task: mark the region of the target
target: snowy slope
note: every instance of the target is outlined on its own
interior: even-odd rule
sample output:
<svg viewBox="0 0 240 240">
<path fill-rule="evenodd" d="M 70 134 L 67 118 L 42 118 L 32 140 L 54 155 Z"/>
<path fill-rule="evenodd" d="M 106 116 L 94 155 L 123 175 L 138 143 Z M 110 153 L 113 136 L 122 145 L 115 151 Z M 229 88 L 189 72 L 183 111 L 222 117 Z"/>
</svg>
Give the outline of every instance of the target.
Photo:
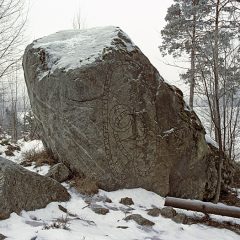
<svg viewBox="0 0 240 240">
<path fill-rule="evenodd" d="M 198 224 L 188 225 L 178 224 L 161 216 L 157 217 L 152 217 L 147 214 L 147 209 L 155 207 L 162 208 L 164 204 L 164 198 L 154 193 L 140 188 L 136 189 L 125 189 L 112 192 L 107 192 L 100 189 L 99 193 L 90 199 L 91 204 L 109 209 L 109 213 L 105 215 L 100 215 L 92 211 L 89 205 L 89 198 L 76 192 L 75 188 L 70 188 L 68 184 L 62 184 L 66 187 L 71 195 L 70 201 L 61 203 L 55 202 L 51 203 L 45 208 L 33 211 L 24 211 L 19 215 L 12 213 L 9 219 L 0 221 L 0 233 L 6 236 L 10 240 L 93 240 L 176 240 L 235 240 L 240 239 L 240 236 L 235 233 L 225 229 L 218 229 Z M 151 227 L 143 227 L 132 221 L 125 222 L 124 218 L 131 214 L 140 214 L 156 224 Z M 22 151 L 18 155 L 11 159 L 16 162 L 21 162 L 22 152 L 34 148 L 41 149 L 42 145 L 40 141 L 26 142 L 21 141 Z M 134 204 L 129 207 L 119 203 L 120 199 L 126 197 L 132 198 Z M 211 216 L 219 221 L 230 221 L 240 224 L 240 219 L 229 218 L 225 217 Z M 188 215 L 193 216 L 203 216 L 199 213 L 194 213 L 190 211 L 178 210 L 178 212 L 183 212 Z M 68 213 L 59 209 L 59 205 L 67 209 Z M 111 203 L 104 201 L 107 197 L 111 199 Z M 56 226 L 65 226 L 66 229 L 56 228 Z M 31 168 L 35 171 L 39 171 L 39 169 Z M 61 221 L 66 222 L 61 225 Z"/>
<path fill-rule="evenodd" d="M 8 237 L 8 239 L 21 240 L 33 239 L 40 240 L 79 240 L 83 239 L 88 240 L 105 240 L 109 239 L 124 240 L 172 240 L 176 239 L 181 240 L 212 240 L 217 239 L 226 240 L 235 240 L 240 239 L 238 235 L 228 230 L 212 228 L 201 225 L 184 225 L 175 223 L 171 220 L 160 217 L 151 217 L 146 214 L 146 209 L 153 207 L 151 206 L 163 207 L 164 199 L 154 193 L 141 189 L 133 189 L 129 190 L 122 190 L 108 193 L 100 190 L 100 195 L 108 196 L 114 202 L 105 204 L 101 202 L 96 203 L 112 209 L 106 216 L 96 214 L 92 210 L 88 208 L 81 195 L 74 192 L 70 191 L 72 197 L 70 201 L 66 203 L 60 203 L 64 207 L 71 213 L 77 214 L 75 217 L 68 216 L 58 208 L 58 203 L 51 203 L 44 209 L 27 212 L 23 211 L 20 217 L 13 213 L 9 219 L 0 222 L 0 232 Z M 137 213 L 156 223 L 153 227 L 141 227 L 132 221 L 128 222 L 123 220 L 129 213 L 125 213 L 126 207 L 119 203 L 120 198 L 128 196 L 131 197 L 135 203 L 131 212 L 132 213 Z M 64 218 L 69 217 L 67 225 L 69 230 L 49 228 L 44 230 L 45 226 L 51 226 L 59 218 Z M 121 226 L 129 227 L 127 229 L 117 228 Z"/>
</svg>

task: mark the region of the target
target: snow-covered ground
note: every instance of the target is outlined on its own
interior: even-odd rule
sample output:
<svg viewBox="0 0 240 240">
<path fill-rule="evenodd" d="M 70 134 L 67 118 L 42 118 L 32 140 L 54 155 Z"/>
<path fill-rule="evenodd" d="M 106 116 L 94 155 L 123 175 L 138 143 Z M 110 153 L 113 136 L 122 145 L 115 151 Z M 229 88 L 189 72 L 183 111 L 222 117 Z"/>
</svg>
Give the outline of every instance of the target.
<svg viewBox="0 0 240 240">
<path fill-rule="evenodd" d="M 7 145 L 2 146 L 1 144 L 0 146 L 0 150 L 1 156 L 14 162 L 19 164 L 22 160 L 25 153 L 29 151 L 33 150 L 37 152 L 43 150 L 43 146 L 42 141 L 38 140 L 29 141 L 27 142 L 22 139 L 18 141 L 17 145 L 20 147 L 21 151 L 14 151 L 14 156 L 6 156 L 5 152 L 7 149 Z M 36 172 L 42 175 L 45 175 L 48 171 L 50 166 L 46 165 L 40 167 L 36 167 L 33 165 L 34 166 L 24 167 L 29 170 Z"/>
<path fill-rule="evenodd" d="M 154 207 L 161 208 L 164 206 L 164 198 L 154 193 L 140 188 L 134 189 L 125 189 L 112 192 L 108 192 L 101 190 L 92 199 L 95 205 L 110 209 L 106 215 L 100 215 L 91 210 L 88 203 L 86 203 L 86 197 L 76 192 L 74 188 L 70 188 L 68 184 L 63 183 L 71 195 L 71 199 L 67 202 L 60 203 L 56 202 L 51 203 L 45 208 L 33 211 L 24 211 L 19 215 L 12 213 L 9 219 L 0 221 L 0 233 L 6 236 L 10 240 L 92 240 L 176 240 L 235 240 L 240 239 L 240 236 L 233 232 L 225 229 L 219 229 L 199 224 L 188 225 L 178 224 L 169 219 L 165 218 L 160 215 L 159 217 L 152 217 L 147 214 L 147 210 Z M 21 151 L 14 157 L 7 157 L 13 161 L 19 163 L 24 152 L 34 148 L 41 149 L 42 145 L 40 141 L 36 141 L 28 142 L 20 141 Z M 124 218 L 131 214 L 140 214 L 145 218 L 155 223 L 152 227 L 143 227 L 132 221 L 125 222 Z M 219 221 L 231 221 L 240 225 L 240 219 L 215 216 L 210 216 Z M 132 198 L 134 205 L 128 207 L 118 202 L 126 197 Z M 191 216 L 201 216 L 201 214 L 194 213 L 190 211 L 176 210 Z M 43 175 L 49 167 L 43 170 L 33 167 L 29 170 L 37 171 Z M 59 209 L 59 205 L 68 211 L 67 213 Z M 112 203 L 104 201 L 106 197 L 111 199 Z M 5 147 L 1 146 L 2 153 Z M 59 226 L 66 228 L 56 228 Z"/>
</svg>

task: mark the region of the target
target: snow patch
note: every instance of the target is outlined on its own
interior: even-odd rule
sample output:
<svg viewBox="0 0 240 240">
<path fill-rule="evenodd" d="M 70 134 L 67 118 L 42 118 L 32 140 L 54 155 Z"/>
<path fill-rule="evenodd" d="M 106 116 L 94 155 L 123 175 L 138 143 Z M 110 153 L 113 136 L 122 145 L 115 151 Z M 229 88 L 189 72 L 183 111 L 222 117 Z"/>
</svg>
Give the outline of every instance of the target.
<svg viewBox="0 0 240 240">
<path fill-rule="evenodd" d="M 220 148 L 219 147 L 218 143 L 211 138 L 208 134 L 205 134 L 205 139 L 208 144 L 210 144 L 216 148 Z"/>
<path fill-rule="evenodd" d="M 158 195 L 140 188 L 136 189 L 125 189 L 112 192 L 106 192 L 101 190 L 99 194 L 111 198 L 112 203 L 108 203 L 98 202 L 96 203 L 109 207 L 110 211 L 107 215 L 100 215 L 93 212 L 84 201 L 83 196 L 77 193 L 70 188 L 69 191 L 71 197 L 70 201 L 61 203 L 55 202 L 48 204 L 46 208 L 28 212 L 24 211 L 19 215 L 12 213 L 10 218 L 0 222 L 0 232 L 12 240 L 24 240 L 28 239 L 45 240 L 64 240 L 68 239 L 77 240 L 109 240 L 113 239 L 130 240 L 176 240 L 207 240 L 211 239 L 232 240 L 236 240 L 240 237 L 231 231 L 224 229 L 218 229 L 198 224 L 188 225 L 178 224 L 161 216 L 157 217 L 152 217 L 147 214 L 147 209 L 154 206 L 161 208 L 164 203 L 164 199 Z M 123 219 L 130 214 L 140 214 L 156 224 L 152 227 L 141 227 L 133 221 L 126 222 Z M 130 206 L 133 210 L 123 211 L 122 207 L 127 207 L 119 203 L 120 199 L 126 197 L 131 197 L 135 204 Z M 67 226 L 69 230 L 54 228 L 46 228 L 46 226 L 50 226 L 64 218 L 67 218 Z M 76 215 L 68 215 L 59 209 L 59 204 L 68 210 L 68 212 Z M 120 226 L 128 227 L 126 229 L 118 228 Z"/>
<path fill-rule="evenodd" d="M 175 129 L 173 128 L 170 129 L 163 132 L 164 134 L 168 135 L 174 132 Z"/>
<path fill-rule="evenodd" d="M 129 52 L 130 52 L 136 49 L 135 45 L 130 39 L 121 29 L 117 27 L 110 26 L 108 27 L 101 27 L 89 29 L 79 30 L 69 30 L 61 31 L 51 35 L 44 37 L 33 42 L 33 48 L 40 48 L 39 54 L 43 62 L 45 61 L 45 57 L 48 65 L 46 70 L 39 70 L 39 80 L 40 80 L 49 74 L 51 74 L 57 69 L 61 69 L 66 72 L 72 69 L 75 69 L 85 65 L 90 64 L 96 61 L 101 61 L 104 55 L 112 51 L 112 49 L 117 49 L 122 48 Z"/>
</svg>

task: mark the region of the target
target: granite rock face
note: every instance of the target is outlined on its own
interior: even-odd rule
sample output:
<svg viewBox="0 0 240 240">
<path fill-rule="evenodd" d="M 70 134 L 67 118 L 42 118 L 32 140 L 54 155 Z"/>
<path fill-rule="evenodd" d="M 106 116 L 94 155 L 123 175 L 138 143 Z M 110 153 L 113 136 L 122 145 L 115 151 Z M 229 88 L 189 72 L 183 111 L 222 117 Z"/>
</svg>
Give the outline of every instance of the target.
<svg viewBox="0 0 240 240">
<path fill-rule="evenodd" d="M 20 166 L 4 158 L 0 157 L 0 219 L 4 219 L 9 217 L 12 212 L 20 213 L 23 210 L 33 210 L 45 207 L 49 203 L 53 201 L 65 201 L 69 200 L 70 196 L 65 188 L 61 184 L 56 181 L 51 179 L 32 172 L 27 170 Z"/>
<path fill-rule="evenodd" d="M 113 190 L 120 188 L 142 187 L 163 195 L 200 199 L 213 197 L 215 192 L 216 168 L 210 157 L 211 151 L 205 140 L 205 131 L 196 114 L 188 109 L 185 105 L 182 93 L 179 89 L 166 83 L 144 54 L 140 50 L 121 29 L 114 27 L 107 27 L 83 30 L 73 30 L 60 32 L 35 41 L 26 48 L 23 60 L 24 73 L 33 112 L 41 127 L 43 141 L 48 149 L 75 173 L 92 178 L 98 181 L 102 189 Z"/>
</svg>

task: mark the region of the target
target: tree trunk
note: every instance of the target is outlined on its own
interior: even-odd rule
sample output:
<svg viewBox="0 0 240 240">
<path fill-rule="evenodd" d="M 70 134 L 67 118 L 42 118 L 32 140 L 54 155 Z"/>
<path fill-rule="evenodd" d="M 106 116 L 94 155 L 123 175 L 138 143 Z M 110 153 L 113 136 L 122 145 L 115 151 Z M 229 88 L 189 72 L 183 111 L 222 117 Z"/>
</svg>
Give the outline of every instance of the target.
<svg viewBox="0 0 240 240">
<path fill-rule="evenodd" d="M 195 66 L 196 42 L 196 10 L 194 9 L 193 19 L 192 34 L 192 41 L 191 58 L 191 67 L 190 72 L 191 76 L 190 81 L 190 92 L 189 105 L 192 110 L 193 110 L 194 95 L 195 83 Z M 193 0 L 193 7 L 195 7 L 197 3 L 197 1 L 195 0 Z"/>
<path fill-rule="evenodd" d="M 215 22 L 214 43 L 214 47 L 213 51 L 214 55 L 214 92 L 215 112 L 214 120 L 215 124 L 215 134 L 217 138 L 218 139 L 216 139 L 219 145 L 218 158 L 219 156 L 218 171 L 218 178 L 216 192 L 214 200 L 215 203 L 219 201 L 219 199 L 221 191 L 222 173 L 223 159 L 223 153 L 222 149 L 223 149 L 222 145 L 221 118 L 220 114 L 219 95 L 219 69 L 218 65 L 219 57 L 218 48 L 219 38 L 218 40 L 219 34 L 219 27 L 218 29 L 219 21 L 219 12 L 220 0 L 217 0 L 216 7 L 215 18 Z"/>
</svg>

